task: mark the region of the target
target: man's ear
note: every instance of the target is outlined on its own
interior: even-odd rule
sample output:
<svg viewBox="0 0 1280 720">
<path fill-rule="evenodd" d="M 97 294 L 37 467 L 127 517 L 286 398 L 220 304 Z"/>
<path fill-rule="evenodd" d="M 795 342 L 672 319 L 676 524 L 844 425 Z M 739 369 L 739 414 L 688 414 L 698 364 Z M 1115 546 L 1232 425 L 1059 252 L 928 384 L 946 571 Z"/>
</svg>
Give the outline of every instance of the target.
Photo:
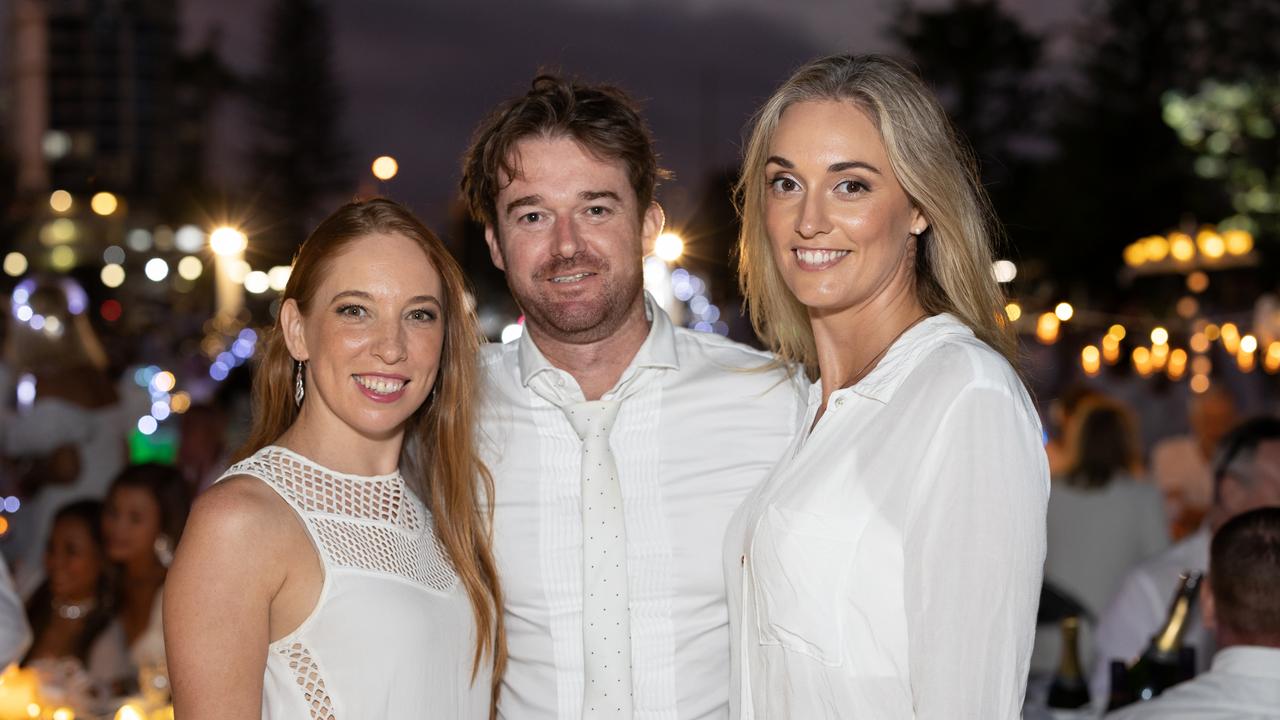
<svg viewBox="0 0 1280 720">
<path fill-rule="evenodd" d="M 657 201 L 652 201 L 642 217 L 642 254 L 646 256 L 653 253 L 657 237 L 662 233 L 665 226 L 665 212 Z"/>
<path fill-rule="evenodd" d="M 291 298 L 284 301 L 280 310 L 281 325 L 285 342 L 291 356 L 296 360 L 306 362 L 309 358 L 305 336 L 305 329 L 302 315 L 295 299 Z"/>
<path fill-rule="evenodd" d="M 492 225 L 486 224 L 484 232 L 485 236 L 485 240 L 490 252 L 491 260 L 498 269 L 505 271 L 505 264 L 498 236 L 496 231 Z"/>
<path fill-rule="evenodd" d="M 1211 579 L 1207 574 L 1199 588 L 1199 596 L 1201 617 L 1204 628 L 1212 632 L 1217 630 L 1216 609 L 1211 588 Z"/>
</svg>

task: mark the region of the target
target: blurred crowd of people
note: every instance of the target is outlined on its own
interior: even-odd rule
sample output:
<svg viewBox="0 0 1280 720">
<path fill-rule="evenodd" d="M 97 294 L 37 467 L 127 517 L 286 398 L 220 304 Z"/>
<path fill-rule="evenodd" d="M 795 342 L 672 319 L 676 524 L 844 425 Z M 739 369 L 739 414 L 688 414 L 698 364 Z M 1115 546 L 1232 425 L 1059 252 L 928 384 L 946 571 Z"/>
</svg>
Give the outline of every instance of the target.
<svg viewBox="0 0 1280 720">
<path fill-rule="evenodd" d="M 1095 712 L 1107 707 L 1113 660 L 1130 663 L 1142 654 L 1164 623 L 1183 574 L 1208 572 L 1214 535 L 1236 518 L 1262 511 L 1274 513 L 1253 530 L 1271 550 L 1250 556 L 1252 567 L 1235 569 L 1233 581 L 1248 584 L 1256 602 L 1276 605 L 1280 540 L 1274 511 L 1280 504 L 1280 420 L 1270 416 L 1242 418 L 1231 392 L 1219 386 L 1190 398 L 1186 412 L 1191 433 L 1163 438 L 1144 449 L 1134 407 L 1083 384 L 1068 390 L 1052 403 L 1051 420 L 1058 432 L 1047 444 L 1053 480 L 1048 512 L 1045 581 L 1032 673 L 1046 679 L 1057 670 L 1062 652 L 1057 622 L 1068 615 L 1081 618 L 1080 655 Z M 1194 651 L 1196 673 L 1218 672 L 1224 649 L 1220 632 L 1212 631 L 1213 595 L 1225 582 L 1210 583 L 1200 599 L 1204 607 L 1192 614 L 1182 642 Z M 1279 605 L 1258 623 L 1257 644 L 1269 650 L 1250 660 L 1277 665 L 1275 643 L 1280 631 Z M 1232 703 L 1263 702 L 1264 696 L 1247 690 Z M 1122 717 L 1182 717 L 1166 704 L 1160 715 L 1127 714 Z M 1254 644 L 1236 633 L 1229 642 L 1233 646 Z"/>
<path fill-rule="evenodd" d="M 119 699 L 140 692 L 164 692 L 166 683 L 161 598 L 167 569 L 183 529 L 192 498 L 213 461 L 205 455 L 222 453 L 221 413 L 214 408 L 196 408 L 186 429 L 189 462 L 131 464 L 129 440 L 139 416 L 147 414 L 151 399 L 127 371 L 116 376 L 76 297 L 83 292 L 71 280 L 45 280 L 28 293 L 25 303 L 45 321 L 38 329 L 7 311 L 0 375 L 0 494 L 7 499 L 0 543 L 8 569 L 0 578 L 0 665 L 17 662 L 38 672 L 43 696 L 83 713 L 112 712 Z"/>
</svg>

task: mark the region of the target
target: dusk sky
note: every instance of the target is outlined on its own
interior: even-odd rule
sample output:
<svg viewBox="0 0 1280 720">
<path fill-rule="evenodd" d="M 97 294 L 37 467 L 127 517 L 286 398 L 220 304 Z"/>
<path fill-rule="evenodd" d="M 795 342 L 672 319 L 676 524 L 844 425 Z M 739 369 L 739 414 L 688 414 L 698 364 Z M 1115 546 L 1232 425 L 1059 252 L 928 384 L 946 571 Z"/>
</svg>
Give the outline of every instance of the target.
<svg viewBox="0 0 1280 720">
<path fill-rule="evenodd" d="M 441 230 L 458 181 L 458 160 L 474 124 L 498 101 L 523 91 L 538 68 L 556 69 L 587 80 L 616 82 L 642 101 L 665 165 L 677 175 L 659 194 L 674 225 L 685 218 L 708 172 L 737 164 L 743 126 L 752 111 L 794 67 L 813 56 L 838 51 L 893 51 L 884 29 L 896 4 L 890 0 L 798 0 L 786 3 L 763 0 L 649 0 L 518 2 L 514 0 L 439 3 L 410 0 L 366 0 L 332 4 L 336 70 L 346 101 L 343 116 L 352 155 L 352 172 L 369 190 L 374 182 L 367 168 L 374 157 L 386 153 L 398 158 L 402 171 L 384 190 L 410 205 Z M 185 46 L 198 46 L 214 27 L 222 29 L 221 54 L 233 67 L 249 73 L 259 65 L 265 42 L 263 1 L 185 2 Z M 1081 2 L 1024 1 L 1004 3 L 1032 28 L 1065 38 L 1080 19 Z M 224 180 L 235 182 L 234 171 L 245 150 L 242 119 L 232 107 L 218 123 Z"/>
<path fill-rule="evenodd" d="M 453 2 L 415 0 L 331 1 L 335 67 L 345 102 L 342 115 L 351 161 L 352 191 L 381 190 L 410 205 L 441 230 L 456 191 L 459 159 L 473 127 L 498 101 L 523 92 L 540 67 L 587 80 L 618 84 L 641 101 L 664 164 L 676 177 L 659 192 L 673 225 L 688 217 L 709 173 L 737 165 L 744 125 L 752 112 L 794 68 L 810 58 L 833 52 L 896 52 L 886 28 L 901 0 L 477 0 Z M 259 69 L 267 41 L 264 25 L 268 3 L 261 0 L 179 0 L 184 48 L 199 48 L 216 30 L 220 55 L 237 71 L 248 75 Z M 1079 28 L 1093 0 L 1003 0 L 1002 4 L 1034 31 L 1048 34 L 1050 65 L 1070 54 L 1072 33 Z M 244 103 L 230 102 L 220 110 L 212 154 L 217 180 L 230 187 L 242 186 L 249 142 Z M 378 188 L 368 169 L 371 161 L 384 153 L 398 158 L 401 172 L 389 185 Z M 916 7 L 942 7 L 951 0 L 919 0 Z M 8 21 L 8 0 L 0 0 L 0 24 Z M 0 73 L 9 59 L 0 52 Z"/>
</svg>

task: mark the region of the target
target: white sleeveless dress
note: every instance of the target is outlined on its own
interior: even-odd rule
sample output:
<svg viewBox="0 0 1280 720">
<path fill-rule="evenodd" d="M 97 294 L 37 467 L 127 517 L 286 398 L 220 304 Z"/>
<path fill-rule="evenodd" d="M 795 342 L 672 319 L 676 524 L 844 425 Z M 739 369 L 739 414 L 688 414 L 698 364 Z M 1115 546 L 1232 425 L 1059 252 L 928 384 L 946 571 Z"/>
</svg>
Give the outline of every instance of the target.
<svg viewBox="0 0 1280 720">
<path fill-rule="evenodd" d="M 332 720 L 408 718 L 485 718 L 489 717 L 490 673 L 484 662 L 473 684 L 471 674 L 476 634 L 470 601 L 436 536 L 431 515 L 399 474 L 366 477 L 333 472 L 285 448 L 269 446 L 230 468 L 220 479 L 242 474 L 259 478 L 279 494 L 302 518 L 323 564 L 324 582 L 315 608 L 296 630 L 269 646 L 264 680 L 262 714 L 264 720 Z"/>
</svg>

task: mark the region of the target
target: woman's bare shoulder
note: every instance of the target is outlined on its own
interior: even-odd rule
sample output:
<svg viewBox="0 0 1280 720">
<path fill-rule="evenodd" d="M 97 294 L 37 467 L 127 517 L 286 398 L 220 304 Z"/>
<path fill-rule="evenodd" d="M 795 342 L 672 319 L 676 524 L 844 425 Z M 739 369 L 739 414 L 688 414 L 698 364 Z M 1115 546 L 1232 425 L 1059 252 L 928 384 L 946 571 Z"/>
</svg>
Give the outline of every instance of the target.
<svg viewBox="0 0 1280 720">
<path fill-rule="evenodd" d="M 231 549 L 258 550 L 289 539 L 298 530 L 292 509 L 284 499 L 262 480 L 250 475 L 233 475 L 218 482 L 199 496 L 195 502 L 184 535 L 184 542 L 188 540 L 201 544 L 208 542 L 218 547 Z"/>
</svg>

